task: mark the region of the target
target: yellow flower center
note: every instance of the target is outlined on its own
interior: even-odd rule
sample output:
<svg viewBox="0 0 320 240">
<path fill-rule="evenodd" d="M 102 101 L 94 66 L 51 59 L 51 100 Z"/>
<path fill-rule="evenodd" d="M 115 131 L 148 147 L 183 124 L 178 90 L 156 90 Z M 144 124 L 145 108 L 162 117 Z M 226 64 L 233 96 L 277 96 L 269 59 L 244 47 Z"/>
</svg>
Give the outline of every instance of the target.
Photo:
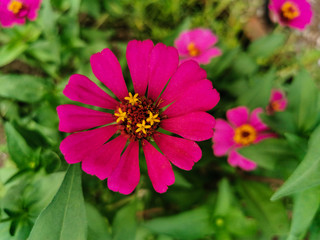
<svg viewBox="0 0 320 240">
<path fill-rule="evenodd" d="M 279 112 L 280 111 L 280 107 L 281 107 L 279 102 L 278 101 L 275 101 L 271 102 L 271 107 L 273 111 Z"/>
<path fill-rule="evenodd" d="M 193 57 L 198 56 L 200 53 L 200 51 L 193 42 L 192 42 L 188 44 L 187 48 L 189 52 L 189 55 Z"/>
<path fill-rule="evenodd" d="M 299 9 L 295 3 L 288 1 L 284 3 L 281 8 L 282 16 L 288 20 L 292 20 L 300 16 L 300 12 Z"/>
<path fill-rule="evenodd" d="M 122 111 L 122 109 L 120 108 L 118 108 L 118 113 L 113 114 L 117 117 L 116 122 L 118 123 L 122 121 L 122 122 L 126 120 L 124 119 L 127 118 L 127 113 Z"/>
<path fill-rule="evenodd" d="M 218 227 L 222 227 L 224 224 L 224 220 L 221 218 L 217 218 L 216 220 L 216 224 Z"/>
<path fill-rule="evenodd" d="M 159 114 L 152 115 L 154 114 L 150 111 L 149 112 L 149 116 L 146 121 L 150 123 L 151 127 L 154 123 L 155 122 L 160 122 L 160 118 L 159 120 L 158 117 Z"/>
<path fill-rule="evenodd" d="M 257 136 L 257 133 L 255 129 L 249 124 L 244 124 L 235 129 L 235 133 L 233 138 L 236 143 L 243 145 L 248 145 L 252 143 L 256 140 Z"/>
<path fill-rule="evenodd" d="M 23 3 L 22 2 L 13 0 L 13 2 L 12 0 L 8 6 L 8 10 L 12 12 L 14 14 L 18 14 L 22 8 L 23 7 Z"/>
<path fill-rule="evenodd" d="M 138 99 L 138 94 L 137 92 L 134 96 L 130 93 L 132 92 L 129 92 L 129 97 L 125 97 L 125 101 L 126 99 L 131 105 L 135 105 L 135 102 L 136 104 L 139 100 Z"/>
<path fill-rule="evenodd" d="M 153 135 L 157 130 L 160 126 L 161 116 L 161 112 L 156 103 L 151 99 L 147 97 L 129 93 L 129 96 L 125 97 L 123 101 L 119 105 L 114 114 L 116 121 L 118 124 L 118 130 L 131 141 L 136 141 L 140 140 L 145 139 L 149 141 Z"/>
</svg>

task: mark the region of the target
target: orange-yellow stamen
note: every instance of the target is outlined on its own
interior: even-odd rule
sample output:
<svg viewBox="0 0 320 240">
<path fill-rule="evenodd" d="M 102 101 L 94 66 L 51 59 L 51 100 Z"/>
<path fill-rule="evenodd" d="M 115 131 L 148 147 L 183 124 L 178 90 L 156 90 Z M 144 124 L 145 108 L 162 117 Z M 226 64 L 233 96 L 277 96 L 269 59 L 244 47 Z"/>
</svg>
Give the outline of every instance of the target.
<svg viewBox="0 0 320 240">
<path fill-rule="evenodd" d="M 146 123 L 144 119 L 141 124 L 139 122 L 136 126 L 138 127 L 136 131 L 136 132 L 140 132 L 141 130 L 145 135 L 146 133 L 146 129 L 151 128 L 151 126 L 149 125 L 145 125 Z"/>
<path fill-rule="evenodd" d="M 284 3 L 281 8 L 282 16 L 287 19 L 290 20 L 292 20 L 296 18 L 300 15 L 300 13 L 299 9 L 295 3 L 288 1 Z"/>
<path fill-rule="evenodd" d="M 13 2 L 12 0 L 8 6 L 8 10 L 12 12 L 14 14 L 15 14 L 19 13 L 23 6 L 23 3 L 22 2 L 13 0 Z"/>
<path fill-rule="evenodd" d="M 138 93 L 137 93 L 133 96 L 129 91 L 129 97 L 125 97 L 124 99 L 128 101 L 131 105 L 135 105 L 135 102 L 136 104 L 139 100 L 138 99 Z"/>
<path fill-rule="evenodd" d="M 118 124 L 120 121 L 124 121 L 127 116 L 127 113 L 122 111 L 122 109 L 120 108 L 118 108 L 118 113 L 113 114 L 117 117 L 118 117 L 116 121 Z"/>
<path fill-rule="evenodd" d="M 187 48 L 189 52 L 189 55 L 193 57 L 198 56 L 200 53 L 200 51 L 193 42 L 192 42 L 188 44 Z"/>
<path fill-rule="evenodd" d="M 235 133 L 233 138 L 236 143 L 243 145 L 248 145 L 252 143 L 256 140 L 257 136 L 257 133 L 255 129 L 249 124 L 244 124 L 235 129 Z"/>
<path fill-rule="evenodd" d="M 281 111 L 281 106 L 279 102 L 277 101 L 273 101 L 272 103 L 271 101 L 271 106 L 272 110 L 277 112 L 280 111 Z"/>
<path fill-rule="evenodd" d="M 159 114 L 152 115 L 154 114 L 150 111 L 147 113 L 149 113 L 149 117 L 145 120 L 150 123 L 151 127 L 154 123 L 155 122 L 160 122 L 160 118 L 159 120 L 158 117 Z"/>
</svg>

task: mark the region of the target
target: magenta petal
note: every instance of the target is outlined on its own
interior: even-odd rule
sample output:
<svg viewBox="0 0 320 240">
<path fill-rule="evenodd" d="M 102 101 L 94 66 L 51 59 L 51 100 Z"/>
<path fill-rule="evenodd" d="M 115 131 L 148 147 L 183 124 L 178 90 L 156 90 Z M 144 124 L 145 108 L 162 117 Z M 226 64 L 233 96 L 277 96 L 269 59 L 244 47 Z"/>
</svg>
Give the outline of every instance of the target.
<svg viewBox="0 0 320 240">
<path fill-rule="evenodd" d="M 263 140 L 270 138 L 275 138 L 278 136 L 274 133 L 259 133 L 255 141 L 255 143 L 257 143 Z"/>
<path fill-rule="evenodd" d="M 100 147 L 94 152 L 87 156 L 82 162 L 82 169 L 87 173 L 92 175 L 96 175 L 99 179 L 103 180 L 109 177 L 117 166 L 120 160 L 120 155 L 124 148 L 127 141 L 128 140 L 121 135 L 116 138 L 108 142 Z"/>
<path fill-rule="evenodd" d="M 108 179 L 108 188 L 113 191 L 118 192 L 122 194 L 129 194 L 135 189 L 138 184 L 140 179 L 139 160 L 139 142 L 135 141 L 130 143 L 125 151 L 121 157 L 118 165 L 115 169 L 112 174 Z"/>
<path fill-rule="evenodd" d="M 152 41 L 148 40 L 142 41 L 133 40 L 128 43 L 127 47 L 126 56 L 128 65 L 133 83 L 134 88 L 135 92 L 142 96 L 144 95 L 147 87 L 149 75 L 149 65 L 150 55 L 152 50 L 154 46 Z"/>
<path fill-rule="evenodd" d="M 163 193 L 167 191 L 168 187 L 169 186 L 173 184 L 175 180 L 174 173 L 171 165 L 167 158 L 163 155 L 157 150 L 148 142 L 145 139 L 142 144 L 143 146 L 143 150 L 145 155 L 148 171 L 149 176 L 153 186 L 156 192 L 161 193 Z"/>
<path fill-rule="evenodd" d="M 203 79 L 206 79 L 207 75 L 205 70 L 201 68 L 200 67 L 198 63 L 194 61 L 187 61 L 182 64 L 179 67 L 172 77 L 168 84 L 168 85 L 161 96 L 161 100 L 160 105 L 161 108 L 167 105 L 177 99 L 180 95 L 184 94 L 184 91 L 194 83 Z"/>
<path fill-rule="evenodd" d="M 196 57 L 194 57 L 190 58 L 196 61 L 200 64 L 206 64 L 210 63 L 210 62 L 212 58 L 220 56 L 222 53 L 220 49 L 218 48 L 213 48 L 206 50 L 200 54 L 200 55 Z"/>
<path fill-rule="evenodd" d="M 263 123 L 259 117 L 259 114 L 263 112 L 263 109 L 261 108 L 257 108 L 253 110 L 250 116 L 249 123 L 251 125 L 258 131 L 264 131 L 269 129 L 267 125 Z"/>
<path fill-rule="evenodd" d="M 108 109 L 115 109 L 118 104 L 118 102 L 106 93 L 87 77 L 79 74 L 75 74 L 70 77 L 70 79 L 63 92 L 65 96 L 74 101 L 77 101 L 82 103 L 100 107 Z"/>
<path fill-rule="evenodd" d="M 116 57 L 110 49 L 106 48 L 101 52 L 95 54 L 91 56 L 90 60 L 92 69 L 95 76 L 103 83 L 121 100 L 128 96 L 128 92 L 122 73 L 121 67 Z"/>
<path fill-rule="evenodd" d="M 227 153 L 231 148 L 231 147 L 235 145 L 233 138 L 234 136 L 234 129 L 225 121 L 221 119 L 217 119 L 216 122 L 215 129 L 213 137 L 213 150 L 215 155 L 218 156 L 222 156 L 227 154 Z"/>
<path fill-rule="evenodd" d="M 227 116 L 228 121 L 234 125 L 236 127 L 238 127 L 244 124 L 248 123 L 249 117 L 249 110 L 247 107 L 241 106 L 239 107 L 238 107 L 228 110 L 226 114 Z"/>
<path fill-rule="evenodd" d="M 257 165 L 256 163 L 244 157 L 235 151 L 232 151 L 229 156 L 228 158 L 228 162 L 231 166 L 235 167 L 237 166 L 246 171 L 251 171 L 255 169 L 256 169 Z"/>
<path fill-rule="evenodd" d="M 153 49 L 150 56 L 150 64 L 149 79 L 148 92 L 148 96 L 155 101 L 158 97 L 169 80 L 177 69 L 179 62 L 179 58 L 178 51 L 173 47 L 168 47 L 162 43 L 158 43 Z"/>
<path fill-rule="evenodd" d="M 161 121 L 161 127 L 166 130 L 170 132 L 175 133 L 185 138 L 196 141 L 203 141 L 209 139 L 213 136 L 213 128 L 215 124 L 215 120 L 213 116 L 205 112 L 193 112 L 188 114 L 172 118 L 166 119 Z"/>
<path fill-rule="evenodd" d="M 108 124 L 114 121 L 114 118 L 112 114 L 98 111 L 86 108 L 79 106 L 68 104 L 64 105 L 57 106 L 57 110 L 60 121 L 59 126 L 59 130 L 63 132 L 75 132 L 84 130 L 103 125 Z"/>
<path fill-rule="evenodd" d="M 169 160 L 173 164 L 178 167 L 185 170 L 191 170 L 195 162 L 198 162 L 202 156 L 202 152 L 199 146 L 195 142 L 181 138 L 173 137 L 162 133 L 158 133 L 153 136 L 156 143 L 160 149 Z"/>
<path fill-rule="evenodd" d="M 220 98 L 219 94 L 214 88 L 213 90 L 212 82 L 208 80 L 201 80 L 190 86 L 182 95 L 163 112 L 163 115 L 167 115 L 170 119 L 172 117 L 186 114 L 190 112 L 199 111 L 206 111 L 212 109 L 219 102 Z"/>
<path fill-rule="evenodd" d="M 102 145 L 109 140 L 109 138 L 115 134 L 117 130 L 117 125 L 111 125 L 105 127 L 83 132 L 75 133 L 68 136 L 62 141 L 60 145 L 60 149 L 65 158 L 66 162 L 70 164 L 78 163 L 87 157 L 87 155 L 93 152 Z"/>
</svg>

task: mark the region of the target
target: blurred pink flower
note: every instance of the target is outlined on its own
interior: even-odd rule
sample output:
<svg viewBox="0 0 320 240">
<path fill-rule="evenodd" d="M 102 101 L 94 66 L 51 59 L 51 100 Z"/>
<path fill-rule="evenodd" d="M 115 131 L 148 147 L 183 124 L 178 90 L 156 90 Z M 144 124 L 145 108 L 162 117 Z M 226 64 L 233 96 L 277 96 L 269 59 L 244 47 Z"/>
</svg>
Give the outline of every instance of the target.
<svg viewBox="0 0 320 240">
<path fill-rule="evenodd" d="M 271 18 L 277 22 L 281 25 L 302 30 L 304 30 L 307 25 L 311 23 L 312 16 L 313 14 L 312 9 L 310 3 L 306 0 L 270 0 L 269 8 L 271 12 Z"/>
<path fill-rule="evenodd" d="M 31 21 L 34 21 L 37 17 L 37 13 L 40 7 L 41 1 L 42 0 L 0 0 L 0 22 L 3 27 L 11 27 L 15 24 L 21 25 L 25 24 L 27 18 Z"/>
<path fill-rule="evenodd" d="M 281 112 L 285 110 L 287 106 L 287 99 L 284 92 L 280 90 L 276 89 L 273 89 L 270 97 L 269 104 L 267 107 L 267 112 L 268 114 L 272 114 L 275 112 Z"/>
<path fill-rule="evenodd" d="M 213 46 L 219 39 L 214 35 L 210 29 L 196 28 L 196 29 L 184 31 L 179 36 L 175 41 L 175 45 L 177 48 L 180 56 L 181 62 L 188 60 L 194 60 L 201 64 L 209 64 L 212 58 L 221 55 L 221 50 L 218 48 Z"/>
<path fill-rule="evenodd" d="M 257 164 L 253 162 L 239 154 L 236 150 L 242 147 L 257 143 L 265 139 L 269 138 L 276 137 L 276 135 L 267 131 L 270 129 L 259 119 L 259 114 L 263 112 L 262 108 L 258 108 L 252 111 L 250 115 L 248 108 L 243 106 L 239 106 L 241 107 L 234 108 L 227 111 L 227 116 L 228 122 L 222 119 L 217 119 L 213 138 L 213 150 L 215 155 L 218 156 L 228 155 L 228 163 L 234 167 L 238 166 L 244 170 L 249 171 L 254 170 L 257 166 Z"/>
<path fill-rule="evenodd" d="M 206 79 L 206 72 L 194 61 L 187 61 L 179 66 L 179 57 L 176 49 L 160 43 L 154 46 L 152 40 L 139 41 L 133 40 L 128 43 L 126 55 L 135 93 L 128 92 L 119 62 L 109 48 L 93 55 L 90 60 L 93 73 L 120 101 L 110 96 L 85 76 L 77 74 L 72 75 L 63 92 L 71 100 L 111 110 L 112 113 L 94 110 L 79 106 L 67 104 L 58 106 L 57 111 L 60 119 L 59 130 L 65 132 L 72 133 L 61 142 L 60 149 L 69 164 L 82 162 L 82 168 L 86 173 L 95 175 L 102 180 L 108 178 L 108 187 L 123 194 L 130 194 L 136 187 L 140 179 L 139 160 L 139 142 L 142 147 L 146 160 L 149 176 L 156 192 L 162 193 L 175 182 L 174 174 L 170 162 L 181 169 L 191 170 L 195 162 L 199 161 L 202 155 L 201 148 L 194 142 L 206 140 L 212 138 L 215 121 L 214 117 L 204 112 L 213 108 L 218 102 L 220 98 L 218 93 L 212 86 L 212 82 Z M 158 132 L 159 127 L 181 136 L 177 137 Z M 154 147 L 153 140 L 162 153 Z M 119 136 L 113 135 L 120 132 Z"/>
</svg>

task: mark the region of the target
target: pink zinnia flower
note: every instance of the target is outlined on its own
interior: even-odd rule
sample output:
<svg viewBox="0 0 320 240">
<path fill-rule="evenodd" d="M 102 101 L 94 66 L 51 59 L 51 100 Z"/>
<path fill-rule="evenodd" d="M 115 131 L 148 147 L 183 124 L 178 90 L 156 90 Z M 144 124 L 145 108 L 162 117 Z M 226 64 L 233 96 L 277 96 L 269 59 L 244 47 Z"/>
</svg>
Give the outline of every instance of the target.
<svg viewBox="0 0 320 240">
<path fill-rule="evenodd" d="M 306 0 L 270 0 L 269 8 L 272 14 L 271 18 L 272 18 L 281 25 L 302 30 L 310 23 L 313 15 L 312 9 L 310 3 Z"/>
<path fill-rule="evenodd" d="M 273 89 L 271 93 L 271 98 L 270 96 L 269 104 L 267 107 L 267 112 L 268 114 L 272 114 L 275 112 L 281 112 L 285 110 L 287 106 L 287 99 L 284 92 L 280 90 Z"/>
<path fill-rule="evenodd" d="M 37 17 L 37 13 L 40 7 L 41 1 L 42 0 L 0 0 L 0 22 L 3 27 L 10 27 L 16 24 L 20 25 L 25 24 L 27 18 L 31 21 L 35 20 Z"/>
<path fill-rule="evenodd" d="M 250 115 L 248 108 L 243 106 L 239 106 L 241 107 L 234 108 L 227 111 L 227 118 L 229 123 L 221 118 L 216 120 L 215 130 L 213 138 L 213 150 L 215 155 L 218 156 L 228 155 L 228 163 L 234 167 L 238 166 L 244 170 L 249 171 L 253 170 L 258 166 L 253 162 L 238 153 L 236 150 L 242 147 L 257 143 L 267 138 L 275 137 L 275 134 L 268 132 L 269 128 L 260 120 L 258 115 L 263 112 L 262 108 L 258 108 L 252 111 Z"/>
<path fill-rule="evenodd" d="M 148 169 L 148 173 L 154 188 L 157 192 L 162 193 L 175 181 L 174 174 L 170 162 L 181 169 L 191 170 L 195 162 L 199 161 L 202 155 L 201 148 L 194 142 L 206 140 L 212 138 L 215 119 L 211 115 L 205 112 L 215 106 L 219 100 L 219 94 L 212 86 L 212 82 L 206 79 L 206 72 L 194 61 L 187 61 L 179 66 L 179 59 L 177 50 L 173 47 L 168 47 L 161 43 L 154 46 L 152 40 L 139 41 L 133 40 L 128 43 L 126 55 L 135 93 L 128 92 L 119 62 L 109 48 L 93 55 L 90 60 L 93 73 L 102 83 L 114 93 L 118 100 L 110 96 L 85 76 L 77 74 L 72 75 L 63 93 L 72 100 L 106 109 L 110 109 L 109 112 L 94 110 L 79 106 L 67 104 L 58 106 L 57 110 L 60 119 L 59 130 L 65 132 L 73 133 L 62 141 L 60 148 L 67 162 L 71 164 L 82 162 L 82 168 L 86 173 L 95 175 L 102 180 L 108 178 L 108 187 L 123 194 L 129 194 L 134 190 L 140 180 L 139 159 L 139 145 L 143 149 Z M 182 138 L 168 135 L 158 131 L 160 128 L 181 136 Z M 160 150 L 154 147 L 153 140 Z"/>
<path fill-rule="evenodd" d="M 212 46 L 218 41 L 218 38 L 214 35 L 210 29 L 195 28 L 197 29 L 183 31 L 175 41 L 175 45 L 177 48 L 182 62 L 186 60 L 194 60 L 201 64 L 208 64 L 212 58 L 221 55 L 221 49 Z"/>
</svg>

